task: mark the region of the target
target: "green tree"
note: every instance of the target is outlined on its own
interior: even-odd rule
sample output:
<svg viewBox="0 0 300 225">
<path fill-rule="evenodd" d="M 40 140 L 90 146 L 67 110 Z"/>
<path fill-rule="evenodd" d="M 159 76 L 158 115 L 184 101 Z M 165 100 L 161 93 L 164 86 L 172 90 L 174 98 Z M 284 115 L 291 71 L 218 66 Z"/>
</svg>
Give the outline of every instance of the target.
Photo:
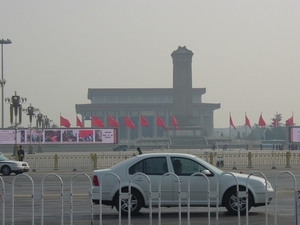
<svg viewBox="0 0 300 225">
<path fill-rule="evenodd" d="M 272 123 L 271 121 L 270 127 L 273 127 L 274 129 L 274 123 L 276 120 L 277 117 L 277 123 L 278 121 L 277 126 L 282 126 L 282 122 L 281 124 L 282 119 L 282 115 L 280 113 L 276 113 L 276 115 L 275 113 L 273 118 L 271 118 Z"/>
<path fill-rule="evenodd" d="M 51 128 L 58 128 L 59 126 L 57 124 L 53 123 L 51 126 Z"/>
<path fill-rule="evenodd" d="M 271 117 L 271 123 L 266 131 L 265 138 L 267 140 L 275 140 L 273 139 L 280 140 L 286 140 L 286 137 L 285 128 L 281 122 L 282 120 L 282 116 L 280 113 L 276 113 L 272 119 Z M 277 119 L 277 124 L 274 128 L 275 122 Z"/>
</svg>

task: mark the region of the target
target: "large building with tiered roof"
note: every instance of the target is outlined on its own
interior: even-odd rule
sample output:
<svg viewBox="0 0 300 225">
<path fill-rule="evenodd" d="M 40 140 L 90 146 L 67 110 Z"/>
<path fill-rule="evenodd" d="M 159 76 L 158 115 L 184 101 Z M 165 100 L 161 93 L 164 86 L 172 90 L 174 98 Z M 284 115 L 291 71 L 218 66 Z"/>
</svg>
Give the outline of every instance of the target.
<svg viewBox="0 0 300 225">
<path fill-rule="evenodd" d="M 92 102 L 89 104 L 76 104 L 76 113 L 81 115 L 81 119 L 84 124 L 87 120 L 91 120 L 91 116 L 95 116 L 102 120 L 106 127 L 108 124 L 108 116 L 112 116 L 118 121 L 119 127 L 118 132 L 119 140 L 132 140 L 144 138 L 174 137 L 193 136 L 196 138 L 202 136 L 212 136 L 214 125 L 214 110 L 219 109 L 220 103 L 202 103 L 202 95 L 206 93 L 206 88 L 192 88 L 192 71 L 191 66 L 193 53 L 185 47 L 180 47 L 172 53 L 173 63 L 173 88 L 106 88 L 88 89 L 88 99 Z M 162 127 L 156 125 L 156 116 L 162 118 L 169 131 L 165 131 Z M 133 130 L 124 125 L 124 116 L 128 116 L 135 126 Z M 148 128 L 141 126 L 140 121 L 141 116 L 145 117 L 149 124 Z M 174 115 L 178 123 L 178 130 L 175 130 L 171 122 Z"/>
</svg>

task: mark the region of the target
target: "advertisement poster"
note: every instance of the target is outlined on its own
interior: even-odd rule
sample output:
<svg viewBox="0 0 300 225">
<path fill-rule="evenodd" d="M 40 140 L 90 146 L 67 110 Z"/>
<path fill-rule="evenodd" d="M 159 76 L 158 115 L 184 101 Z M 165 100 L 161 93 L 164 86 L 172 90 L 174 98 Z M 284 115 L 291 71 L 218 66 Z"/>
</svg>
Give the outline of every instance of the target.
<svg viewBox="0 0 300 225">
<path fill-rule="evenodd" d="M 293 127 L 291 128 L 290 129 L 290 142 L 300 142 L 300 127 Z"/>
<path fill-rule="evenodd" d="M 14 144 L 15 142 L 15 131 L 13 130 L 1 130 L 0 133 L 0 144 Z"/>
<path fill-rule="evenodd" d="M 78 144 L 82 143 L 93 144 L 113 144 L 117 143 L 117 129 L 111 129 L 107 128 L 101 129 L 73 129 L 69 128 L 65 129 L 55 129 L 47 129 L 43 130 L 27 129 L 12 130 L 8 130 L 0 129 L 0 144 L 15 144 L 15 136 L 17 136 L 17 143 L 22 143 L 26 144 L 30 143 L 30 137 L 31 139 L 31 143 L 34 144 L 44 143 L 47 144 L 74 144 L 78 143 Z"/>
</svg>

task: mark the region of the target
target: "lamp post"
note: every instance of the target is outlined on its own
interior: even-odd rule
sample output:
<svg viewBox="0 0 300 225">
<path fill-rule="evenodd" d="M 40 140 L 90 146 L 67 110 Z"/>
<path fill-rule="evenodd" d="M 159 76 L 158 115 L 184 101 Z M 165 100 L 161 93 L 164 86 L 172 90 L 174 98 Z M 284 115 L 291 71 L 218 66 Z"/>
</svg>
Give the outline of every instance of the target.
<svg viewBox="0 0 300 225">
<path fill-rule="evenodd" d="M 36 114 L 34 113 L 40 109 L 35 108 L 30 104 L 29 108 L 28 106 L 27 109 L 23 109 L 24 112 L 27 112 L 27 114 L 29 117 L 30 127 L 29 125 L 30 137 L 29 153 L 28 151 L 29 154 L 34 154 L 32 144 L 32 117 Z"/>
<path fill-rule="evenodd" d="M 4 62 L 3 57 L 3 45 L 6 44 L 10 44 L 12 43 L 11 40 L 7 39 L 8 40 L 0 39 L 1 49 L 1 66 L 2 70 L 0 84 L 1 84 L 2 94 L 2 128 L 4 128 L 4 88 L 6 81 L 4 78 L 4 65 L 3 60 Z"/>
<path fill-rule="evenodd" d="M 3 69 L 2 70 L 2 79 L 0 79 L 0 84 L 2 91 L 2 98 L 1 96 L 2 100 L 2 104 L 1 102 L 2 106 L 2 113 L 1 111 L 2 115 L 1 113 L 2 117 L 2 121 L 1 125 L 2 123 L 2 128 L 4 128 L 4 96 L 3 98 L 4 94 L 4 87 L 6 83 L 6 81 L 7 80 L 3 79 Z M 3 65 L 3 63 L 1 64 Z M 3 66 L 1 67 L 3 68 Z"/>
<path fill-rule="evenodd" d="M 50 128 L 50 123 L 53 121 L 51 120 L 46 116 L 44 116 L 45 129 L 46 128 Z"/>
<path fill-rule="evenodd" d="M 40 111 L 39 114 L 36 115 L 37 118 L 36 123 L 36 129 L 39 134 L 39 142 L 38 153 L 42 153 L 42 148 L 41 143 L 43 135 L 42 135 L 44 128 L 46 128 L 50 127 L 50 122 L 51 124 L 52 120 L 49 120 L 46 115 L 45 117 Z"/>
<path fill-rule="evenodd" d="M 17 126 L 21 124 L 22 122 L 22 104 L 26 102 L 27 100 L 27 98 L 22 97 L 18 96 L 16 90 L 14 95 L 10 98 L 5 98 L 5 101 L 10 104 L 10 122 L 13 127 L 14 125 L 15 133 L 15 144 L 13 150 L 13 156 L 15 156 L 18 149 L 17 140 Z M 19 119 L 18 117 L 19 114 Z"/>
</svg>

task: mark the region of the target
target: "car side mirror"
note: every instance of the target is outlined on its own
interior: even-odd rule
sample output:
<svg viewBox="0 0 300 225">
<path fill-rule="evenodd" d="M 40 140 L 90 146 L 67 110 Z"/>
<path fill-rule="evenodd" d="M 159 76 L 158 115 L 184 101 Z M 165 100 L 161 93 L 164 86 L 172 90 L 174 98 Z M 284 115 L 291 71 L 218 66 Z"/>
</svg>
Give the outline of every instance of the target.
<svg viewBox="0 0 300 225">
<path fill-rule="evenodd" d="M 200 172 L 207 176 L 211 176 L 213 174 L 208 170 L 204 170 Z"/>
</svg>

